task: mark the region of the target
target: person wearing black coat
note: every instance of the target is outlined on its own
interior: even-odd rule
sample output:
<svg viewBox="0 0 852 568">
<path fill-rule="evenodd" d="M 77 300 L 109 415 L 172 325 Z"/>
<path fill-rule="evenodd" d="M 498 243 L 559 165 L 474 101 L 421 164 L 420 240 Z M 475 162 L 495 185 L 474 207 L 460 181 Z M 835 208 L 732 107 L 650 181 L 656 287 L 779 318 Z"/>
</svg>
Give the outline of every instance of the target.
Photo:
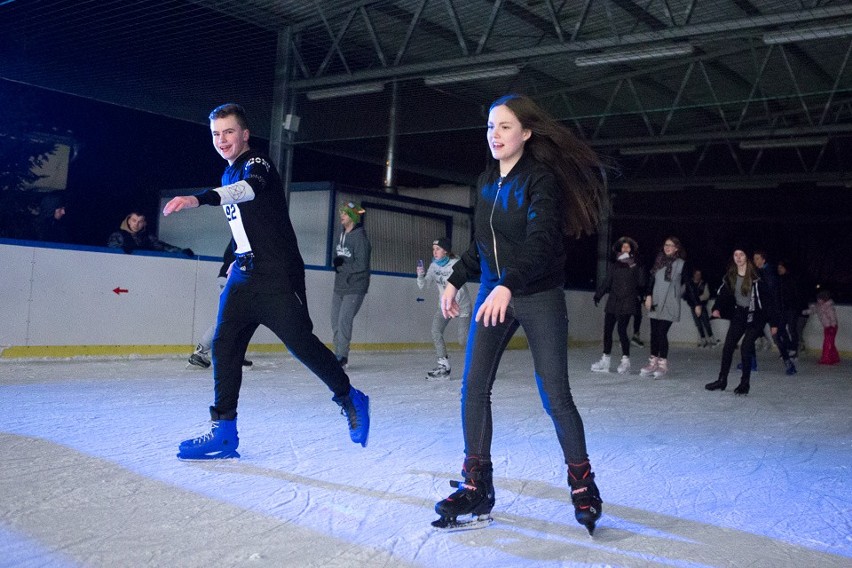
<svg viewBox="0 0 852 568">
<path fill-rule="evenodd" d="M 463 482 L 452 482 L 457 491 L 435 505 L 440 518 L 432 523 L 439 528 L 458 528 L 462 523 L 487 522 L 495 501 L 491 448 L 493 435 L 492 392 L 502 355 L 515 331 L 523 327 L 532 356 L 535 378 L 543 406 L 551 418 L 567 466 L 575 519 L 591 533 L 602 513 L 600 495 L 589 459 L 583 422 L 570 391 L 567 354 L 568 316 L 563 287 L 567 257 L 566 238 L 595 229 L 605 189 L 600 173 L 604 165 L 591 148 L 537 105 L 531 98 L 511 93 L 496 100 L 489 109 L 486 136 L 492 159 L 476 184 L 472 242 L 455 265 L 440 300 L 444 318 L 459 317 L 461 310 L 456 294 L 467 281 L 479 277 L 480 286 L 473 310 L 462 380 L 462 431 L 466 453 L 462 468 Z"/>
<path fill-rule="evenodd" d="M 803 298 L 797 278 L 790 272 L 789 261 L 782 260 L 777 263 L 777 270 L 779 278 L 780 298 L 779 314 L 781 318 L 779 322 L 779 337 L 785 337 L 787 341 L 786 345 L 789 357 L 796 364 L 800 339 L 800 334 L 797 323 L 802 311 L 808 307 L 807 299 Z"/>
<path fill-rule="evenodd" d="M 714 337 L 710 321 L 707 305 L 710 295 L 708 284 L 703 279 L 702 271 L 698 268 L 692 269 L 692 278 L 686 282 L 684 297 L 692 310 L 692 316 L 700 337 L 698 347 L 715 347 L 720 341 Z"/>
<path fill-rule="evenodd" d="M 48 242 L 65 243 L 70 241 L 69 234 L 65 218 L 66 211 L 64 198 L 60 192 L 52 192 L 43 197 L 40 204 L 40 210 L 36 225 L 35 232 L 39 240 Z"/>
<path fill-rule="evenodd" d="M 600 283 L 594 297 L 596 307 L 604 295 L 608 295 L 605 311 L 603 343 L 603 354 L 600 360 L 591 365 L 592 372 L 610 373 L 611 352 L 613 346 L 612 335 L 617 323 L 618 334 L 622 352 L 622 357 L 617 369 L 619 374 L 629 373 L 631 367 L 630 360 L 630 341 L 627 331 L 629 321 L 636 311 L 641 290 L 645 287 L 644 273 L 636 260 L 638 246 L 631 237 L 621 237 L 613 246 L 614 259 L 611 263 L 604 281 Z"/>
<path fill-rule="evenodd" d="M 733 257 L 719 290 L 712 314 L 714 318 L 730 319 L 730 324 L 723 347 L 721 365 L 718 379 L 704 386 L 709 391 L 726 389 L 728 375 L 733 361 L 733 352 L 741 338 L 742 377 L 734 392 L 739 395 L 749 394 L 750 386 L 751 361 L 755 351 L 755 342 L 762 334 L 767 321 L 773 334 L 777 333 L 778 317 L 776 303 L 765 282 L 761 280 L 756 269 L 743 248 L 736 248 L 733 253 Z"/>
<path fill-rule="evenodd" d="M 131 211 L 122 222 L 119 229 L 110 235 L 107 242 L 107 248 L 121 248 L 127 255 L 139 250 L 170 252 L 179 252 L 191 257 L 195 255 L 191 249 L 178 247 L 160 240 L 147 230 L 147 220 L 145 215 L 137 211 Z"/>
</svg>

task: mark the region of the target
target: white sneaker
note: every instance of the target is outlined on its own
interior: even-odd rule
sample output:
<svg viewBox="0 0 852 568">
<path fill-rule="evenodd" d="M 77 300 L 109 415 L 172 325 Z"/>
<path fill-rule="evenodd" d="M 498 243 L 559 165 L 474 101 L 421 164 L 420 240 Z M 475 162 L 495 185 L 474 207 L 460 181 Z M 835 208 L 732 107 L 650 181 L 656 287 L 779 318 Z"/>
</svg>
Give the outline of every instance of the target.
<svg viewBox="0 0 852 568">
<path fill-rule="evenodd" d="M 610 355 L 603 354 L 600 360 L 596 362 L 591 365 L 591 371 L 595 372 L 606 373 L 610 373 L 610 365 L 611 359 Z"/>
<path fill-rule="evenodd" d="M 667 359 L 660 358 L 657 362 L 657 367 L 653 374 L 655 379 L 663 378 L 667 374 L 668 370 Z"/>
<path fill-rule="evenodd" d="M 631 369 L 630 358 L 625 355 L 621 357 L 621 361 L 617 369 L 618 374 L 628 374 Z"/>
</svg>

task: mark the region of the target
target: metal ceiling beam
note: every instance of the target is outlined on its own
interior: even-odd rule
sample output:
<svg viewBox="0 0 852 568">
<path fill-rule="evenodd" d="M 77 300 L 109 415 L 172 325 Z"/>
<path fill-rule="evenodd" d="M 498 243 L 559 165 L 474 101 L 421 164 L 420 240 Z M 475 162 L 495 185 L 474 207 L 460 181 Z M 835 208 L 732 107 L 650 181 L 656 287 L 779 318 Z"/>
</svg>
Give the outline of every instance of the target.
<svg viewBox="0 0 852 568">
<path fill-rule="evenodd" d="M 620 178 L 609 183 L 610 188 L 617 191 L 667 191 L 725 187 L 734 188 L 739 181 L 740 187 L 777 187 L 781 185 L 796 185 L 817 184 L 821 186 L 832 185 L 852 188 L 852 172 L 804 172 L 794 173 L 740 176 L 736 175 L 710 176 L 693 176 L 684 178 L 662 177 L 634 178 L 628 179 Z"/>
<path fill-rule="evenodd" d="M 352 73 L 298 79 L 293 82 L 293 88 L 298 91 L 356 82 L 395 78 L 400 79 L 422 77 L 431 73 L 464 67 L 489 65 L 506 62 L 521 62 L 556 55 L 676 40 L 696 39 L 705 36 L 718 37 L 722 34 L 752 30 L 756 33 L 762 33 L 765 29 L 785 24 L 809 22 L 852 15 L 852 5 L 814 9 L 763 16 L 755 16 L 720 22 L 672 27 L 660 30 L 557 44 L 475 55 L 424 62 L 402 64 L 400 55 L 393 66 L 386 68 L 360 70 Z M 418 21 L 412 20 L 409 35 Z"/>
<path fill-rule="evenodd" d="M 852 135 L 852 123 L 842 123 L 838 124 L 808 127 L 774 128 L 750 128 L 746 130 L 722 132 L 691 132 L 677 135 L 635 136 L 588 140 L 587 142 L 596 147 L 613 147 L 670 144 L 674 145 L 686 143 L 716 143 L 728 141 L 734 141 L 753 140 L 775 138 L 808 137 L 825 135 L 831 137 L 847 136 Z"/>
</svg>

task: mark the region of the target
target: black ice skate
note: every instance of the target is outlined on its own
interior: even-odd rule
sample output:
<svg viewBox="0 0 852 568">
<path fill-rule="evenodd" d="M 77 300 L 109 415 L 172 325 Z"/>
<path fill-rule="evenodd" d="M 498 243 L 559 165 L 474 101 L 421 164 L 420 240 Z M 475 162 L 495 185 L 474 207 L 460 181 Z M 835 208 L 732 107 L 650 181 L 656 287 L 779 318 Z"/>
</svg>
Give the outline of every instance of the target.
<svg viewBox="0 0 852 568">
<path fill-rule="evenodd" d="M 572 492 L 571 496 L 575 509 L 575 518 L 580 524 L 585 526 L 591 536 L 593 535 L 597 522 L 602 514 L 602 501 L 597 487 L 594 481 L 595 474 L 591 472 L 590 463 L 586 461 L 580 464 L 569 464 L 569 472 L 568 479 Z"/>
<path fill-rule="evenodd" d="M 490 462 L 482 462 L 476 457 L 469 457 L 465 459 L 462 474 L 465 481 L 450 481 L 450 486 L 458 488 L 453 494 L 436 504 L 435 511 L 440 515 L 439 519 L 432 522 L 432 526 L 444 530 L 465 530 L 483 528 L 489 525 L 493 520 L 490 513 L 495 503 L 495 494 L 493 484 L 492 466 Z M 458 516 L 466 516 L 462 520 Z"/>
<path fill-rule="evenodd" d="M 198 344 L 194 353 L 190 355 L 188 361 L 189 365 L 205 369 L 209 368 L 212 365 L 209 357 L 209 349 L 205 349 L 201 344 Z"/>
<path fill-rule="evenodd" d="M 750 378 L 741 378 L 740 384 L 736 387 L 734 391 L 736 395 L 747 395 L 750 390 Z"/>
<path fill-rule="evenodd" d="M 436 367 L 427 373 L 427 380 L 437 380 L 444 379 L 448 379 L 451 371 L 449 362 L 447 358 L 442 357 L 438 359 L 438 363 Z"/>
</svg>

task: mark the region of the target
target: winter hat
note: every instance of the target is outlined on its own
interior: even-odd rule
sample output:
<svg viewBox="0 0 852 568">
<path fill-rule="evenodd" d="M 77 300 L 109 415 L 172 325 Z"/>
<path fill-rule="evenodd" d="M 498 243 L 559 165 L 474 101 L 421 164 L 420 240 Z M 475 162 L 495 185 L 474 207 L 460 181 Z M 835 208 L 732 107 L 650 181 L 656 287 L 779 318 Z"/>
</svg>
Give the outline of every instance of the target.
<svg viewBox="0 0 852 568">
<path fill-rule="evenodd" d="M 621 253 L 621 247 L 625 242 L 629 244 L 631 248 L 631 255 L 636 256 L 638 251 L 638 245 L 635 240 L 627 236 L 623 236 L 616 241 L 613 246 L 613 251 L 617 254 Z"/>
<path fill-rule="evenodd" d="M 751 258 L 751 247 L 749 247 L 747 243 L 740 241 L 734 243 L 733 252 L 739 250 L 745 253 L 747 258 Z"/>
<path fill-rule="evenodd" d="M 437 245 L 448 253 L 452 252 L 451 247 L 451 243 L 449 239 L 445 237 L 441 237 L 433 241 L 432 245 Z"/>
<path fill-rule="evenodd" d="M 342 204 L 340 208 L 340 212 L 344 213 L 356 224 L 360 222 L 361 217 L 366 211 L 353 201 L 349 201 Z"/>
</svg>

